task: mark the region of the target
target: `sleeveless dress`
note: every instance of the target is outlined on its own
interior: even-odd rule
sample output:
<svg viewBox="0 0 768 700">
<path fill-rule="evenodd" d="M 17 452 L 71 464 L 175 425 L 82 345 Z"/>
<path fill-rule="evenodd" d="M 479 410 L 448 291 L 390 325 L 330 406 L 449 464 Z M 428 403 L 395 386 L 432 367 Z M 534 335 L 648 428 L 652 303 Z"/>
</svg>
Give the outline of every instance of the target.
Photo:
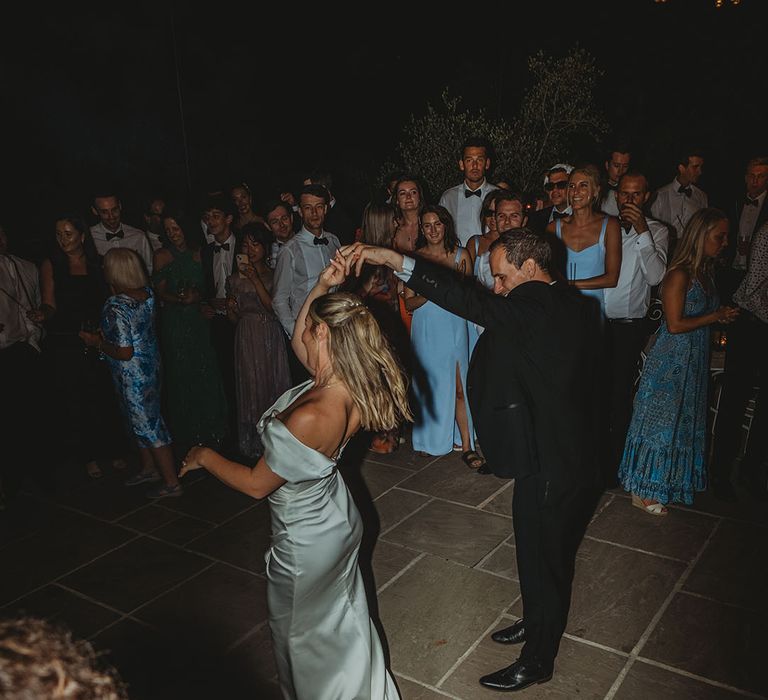
<svg viewBox="0 0 768 700">
<path fill-rule="evenodd" d="M 273 313 L 265 308 L 251 282 L 237 273 L 227 279 L 228 294 L 234 296 L 237 301 L 240 316 L 237 322 L 234 344 L 234 364 L 236 385 L 238 439 L 239 452 L 248 457 L 255 458 L 261 455 L 263 451 L 257 428 L 260 419 L 265 410 L 291 386 L 290 373 L 284 333 L 279 322 Z"/>
<path fill-rule="evenodd" d="M 706 326 L 687 333 L 672 334 L 662 322 L 657 335 L 657 339 L 645 363 L 634 403 L 634 409 L 619 470 L 619 479 L 624 489 L 645 499 L 652 499 L 664 504 L 674 502 L 692 504 L 694 492 L 706 490 L 706 464 L 705 457 L 709 364 L 710 328 Z M 696 279 L 686 293 L 684 317 L 696 317 L 712 312 L 718 305 L 717 294 L 708 294 Z"/>
<path fill-rule="evenodd" d="M 358 554 L 363 528 L 360 516 L 334 460 L 300 442 L 276 416 L 312 387 L 312 379 L 283 394 L 262 416 L 258 427 L 265 450 L 264 457 L 271 470 L 288 482 L 269 495 L 272 529 L 271 543 L 266 555 L 267 594 L 270 625 L 280 684 L 285 698 L 293 700 L 394 700 L 400 697 L 393 680 L 386 668 L 380 640 L 369 616 L 363 581 L 358 566 Z"/>
<path fill-rule="evenodd" d="M 171 437 L 161 414 L 160 397 L 160 358 L 155 329 L 155 298 L 150 288 L 145 288 L 149 295 L 143 302 L 122 293 L 108 298 L 103 308 L 101 326 L 106 341 L 119 347 L 133 347 L 133 357 L 125 362 L 106 356 L 123 411 L 134 437 L 141 448 L 159 447 L 171 444 Z"/>
<path fill-rule="evenodd" d="M 608 221 L 610 217 L 604 216 L 598 242 L 578 252 L 574 251 L 566 246 L 567 256 L 567 279 L 572 280 L 581 280 L 605 274 L 605 238 Z M 595 298 L 599 303 L 602 314 L 605 315 L 604 289 L 580 289 L 581 294 Z M 556 219 L 556 236 L 562 240 L 561 219 Z"/>
<path fill-rule="evenodd" d="M 415 362 L 413 381 L 414 405 L 417 413 L 412 432 L 412 449 L 434 455 L 443 455 L 451 452 L 454 444 L 461 444 L 461 437 L 455 418 L 456 392 L 456 365 L 459 365 L 469 426 L 471 449 L 474 449 L 473 426 L 466 393 L 466 377 L 469 361 L 469 341 L 466 320 L 447 311 L 429 300 L 413 312 L 411 334 Z M 458 246 L 455 263 L 460 262 L 462 248 Z"/>
<path fill-rule="evenodd" d="M 217 361 L 210 339 L 210 322 L 202 316 L 198 304 L 165 303 L 160 310 L 159 325 L 167 403 L 168 417 L 176 451 L 184 455 L 192 445 L 200 443 L 217 443 L 224 435 L 226 428 L 226 404 Z M 191 250 L 180 252 L 171 246 L 172 262 L 155 273 L 154 280 L 165 280 L 167 291 L 173 294 L 177 292 L 182 281 L 201 290 L 204 286 L 202 266 Z"/>
</svg>

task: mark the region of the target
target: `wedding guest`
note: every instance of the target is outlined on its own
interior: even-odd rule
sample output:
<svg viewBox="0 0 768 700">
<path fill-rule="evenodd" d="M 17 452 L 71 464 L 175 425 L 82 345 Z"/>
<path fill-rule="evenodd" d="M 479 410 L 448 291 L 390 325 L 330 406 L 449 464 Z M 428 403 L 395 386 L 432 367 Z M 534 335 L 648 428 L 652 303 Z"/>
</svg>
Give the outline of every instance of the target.
<svg viewBox="0 0 768 700">
<path fill-rule="evenodd" d="M 129 424 L 138 447 L 141 467 L 139 472 L 124 482 L 129 486 L 163 480 L 162 484 L 146 493 L 149 498 L 177 497 L 183 493 L 174 466 L 171 437 L 161 414 L 160 395 L 160 359 L 155 329 L 155 298 L 149 284 L 149 280 L 139 255 L 128 249 L 109 250 L 104 259 L 104 275 L 112 295 L 105 301 L 101 319 L 101 332 L 81 331 L 79 335 L 88 347 L 94 347 L 108 362 L 125 417 Z"/>
<path fill-rule="evenodd" d="M 619 182 L 621 178 L 629 169 L 631 161 L 631 151 L 628 145 L 621 144 L 615 144 L 609 151 L 604 166 L 606 174 L 606 181 L 605 186 L 602 191 L 599 209 L 610 216 L 618 216 L 619 212 L 619 207 L 617 201 L 616 194 Z"/>
<path fill-rule="evenodd" d="M 608 413 L 611 446 L 607 466 L 607 482 L 615 486 L 616 468 L 621 458 L 632 411 L 633 392 L 640 356 L 649 336 L 649 326 L 646 316 L 650 304 L 652 288 L 660 284 L 666 271 L 667 253 L 669 235 L 665 225 L 644 214 L 644 208 L 650 196 L 647 179 L 641 173 L 630 171 L 620 178 L 616 195 L 621 229 L 622 255 L 620 272 L 617 286 L 604 291 L 607 322 L 606 330 L 610 361 L 610 401 Z"/>
<path fill-rule="evenodd" d="M 732 465 L 740 445 L 744 412 L 756 385 L 760 387 L 755 400 L 745 453 L 739 466 L 739 477 L 752 496 L 761 500 L 768 498 L 765 475 L 760 472 L 768 453 L 768 399 L 765 394 L 768 390 L 768 221 L 752 237 L 745 277 L 732 297 L 740 312 L 738 318 L 728 330 L 725 371 L 715 427 L 714 444 L 710 474 L 715 497 L 727 501 L 736 501 L 736 496 L 730 478 Z"/>
<path fill-rule="evenodd" d="M 393 203 L 395 211 L 394 219 L 396 228 L 392 245 L 394 249 L 403 252 L 412 252 L 415 248 L 419 233 L 419 219 L 426 203 L 422 186 L 419 179 L 414 176 L 405 174 L 393 185 Z"/>
<path fill-rule="evenodd" d="M 35 264 L 10 253 L 11 248 L 5 229 L 0 225 L 0 382 L 3 398 L 0 402 L 0 420 L 5 436 L 3 458 L 0 462 L 0 510 L 20 488 L 28 471 L 39 471 L 43 466 L 42 446 L 36 438 L 40 397 L 44 391 L 41 367 L 42 320 L 40 283 L 38 270 Z"/>
<path fill-rule="evenodd" d="M 370 618 L 357 558 L 363 530 L 361 519 L 337 466 L 346 445 L 358 429 L 387 430 L 410 417 L 407 399 L 407 382 L 369 310 L 352 294 L 326 294 L 345 280 L 344 265 L 333 260 L 306 297 L 296 323 L 292 346 L 313 378 L 283 394 L 258 423 L 266 453 L 253 468 L 224 459 L 208 448 L 193 448 L 183 463 L 182 474 L 202 467 L 228 485 L 256 499 L 269 498 L 273 534 L 266 560 L 269 620 L 282 696 L 306 700 L 344 697 L 395 700 L 400 697 L 391 675 L 387 671 L 379 637 Z"/>
<path fill-rule="evenodd" d="M 469 238 L 477 232 L 477 222 L 483 200 L 490 190 L 498 189 L 485 178 L 491 167 L 491 143 L 483 137 L 471 137 L 465 141 L 459 154 L 458 166 L 464 177 L 462 183 L 445 191 L 439 200 L 439 204 L 447 209 L 453 219 L 459 243 L 464 247 Z"/>
<path fill-rule="evenodd" d="M 240 232 L 244 226 L 251 223 L 264 224 L 264 219 L 255 212 L 253 208 L 253 200 L 251 191 L 248 185 L 244 182 L 240 182 L 230 189 L 230 197 L 237 211 L 237 217 L 233 222 L 232 227 L 235 232 Z"/>
<path fill-rule="evenodd" d="M 104 190 L 93 197 L 91 209 L 93 215 L 98 217 L 99 223 L 89 228 L 98 253 L 103 257 L 110 250 L 114 248 L 126 248 L 137 252 L 147 268 L 148 273 L 152 273 L 153 251 L 152 246 L 145 232 L 122 222 L 122 204 L 116 193 L 110 190 Z"/>
<path fill-rule="evenodd" d="M 499 236 L 499 231 L 495 215 L 495 210 L 499 199 L 506 190 L 499 188 L 488 193 L 483 201 L 479 219 L 481 233 L 471 237 L 468 241 L 467 248 L 472 264 L 474 276 L 487 288 L 492 289 L 493 285 L 493 279 L 488 262 L 488 253 L 490 246 Z"/>
<path fill-rule="evenodd" d="M 267 264 L 273 269 L 275 269 L 280 254 L 287 243 L 294 236 L 293 219 L 293 213 L 289 205 L 281 200 L 271 200 L 266 204 L 264 209 L 267 228 L 271 231 L 273 238 Z"/>
<path fill-rule="evenodd" d="M 738 315 L 738 309 L 718 305 L 712 274 L 713 261 L 727 246 L 729 227 L 726 215 L 718 209 L 703 208 L 694 214 L 686 226 L 662 285 L 664 319 L 643 369 L 619 471 L 620 483 L 632 496 L 633 505 L 654 516 L 667 515 L 666 504 L 677 502 L 693 504 L 694 493 L 706 489 L 705 448 L 707 428 L 707 400 L 709 369 L 710 325 L 714 323 L 731 323 Z"/>
<path fill-rule="evenodd" d="M 650 212 L 654 218 L 669 226 L 672 247 L 695 212 L 708 206 L 708 197 L 697 185 L 703 171 L 704 163 L 703 153 L 697 149 L 688 149 L 682 152 L 677 164 L 677 173 L 673 181 L 655 191 L 650 200 Z"/>
<path fill-rule="evenodd" d="M 201 243 L 198 226 L 186 220 L 183 211 L 170 207 L 163 215 L 164 237 L 168 244 L 155 253 L 153 281 L 156 295 L 162 305 L 159 311 L 159 333 L 162 351 L 168 420 L 177 454 L 182 457 L 192 445 L 202 443 L 217 443 L 223 438 L 226 428 L 226 403 L 215 353 L 211 341 L 210 322 L 199 312 L 204 282 L 201 258 Z"/>
<path fill-rule="evenodd" d="M 154 252 L 162 247 L 165 236 L 163 225 L 163 216 L 166 205 L 165 199 L 159 196 L 150 196 L 146 202 L 146 208 L 144 214 L 145 231 Z"/>
<path fill-rule="evenodd" d="M 303 186 L 314 185 L 323 187 L 327 190 L 329 197 L 328 206 L 324 222 L 324 228 L 335 235 L 342 245 L 354 242 L 355 225 L 350 217 L 340 204 L 334 194 L 333 178 L 331 173 L 325 170 L 312 170 L 303 181 Z"/>
<path fill-rule="evenodd" d="M 256 460 L 264 452 L 256 426 L 262 414 L 283 393 L 290 387 L 290 375 L 284 337 L 281 327 L 272 310 L 273 271 L 267 264 L 267 254 L 272 242 L 270 233 L 260 225 L 248 224 L 243 229 L 239 247 L 241 255 L 246 256 L 227 280 L 227 308 L 229 320 L 236 325 L 234 348 L 234 361 L 237 403 L 238 444 L 240 455 Z"/>
<path fill-rule="evenodd" d="M 544 178 L 544 189 L 547 194 L 548 204 L 541 209 L 537 210 L 529 215 L 531 227 L 541 232 L 545 231 L 547 227 L 553 220 L 563 218 L 572 214 L 572 209 L 568 202 L 568 183 L 570 174 L 573 170 L 573 166 L 566 163 L 558 163 L 548 170 Z"/>
<path fill-rule="evenodd" d="M 75 459 L 84 466 L 89 477 L 98 478 L 103 475 L 98 460 L 108 456 L 119 428 L 119 424 L 108 370 L 95 353 L 86 351 L 78 335 L 81 330 L 97 331 L 102 307 L 107 295 L 101 260 L 86 224 L 75 216 L 64 216 L 55 221 L 55 242 L 50 256 L 41 263 L 41 283 L 42 303 L 35 317 L 45 322 L 46 336 L 44 349 L 47 383 L 52 392 L 51 414 L 54 419 L 52 425 L 58 430 L 57 441 L 71 451 Z"/>
<path fill-rule="evenodd" d="M 412 433 L 413 448 L 419 453 L 430 456 L 449 454 L 452 449 L 461 451 L 462 459 L 469 468 L 478 469 L 485 463 L 475 450 L 472 420 L 466 397 L 466 377 L 469 360 L 469 351 L 467 325 L 465 320 L 445 310 L 408 288 L 405 292 L 405 305 L 412 313 L 411 338 L 416 364 L 414 371 L 413 391 L 418 410 Z M 443 206 L 426 206 L 421 217 L 422 234 L 416 253 L 425 259 L 454 270 L 461 276 L 471 275 L 471 261 L 465 248 L 459 245 L 450 214 Z"/>
<path fill-rule="evenodd" d="M 621 240 L 618 220 L 597 210 L 600 189 L 598 172 L 594 165 L 587 165 L 573 170 L 569 177 L 569 203 L 572 208 L 572 214 L 562 219 L 558 218 L 547 226 L 547 232 L 554 233 L 566 247 L 567 280 L 584 294 L 597 300 L 603 313 L 605 308 L 604 289 L 617 286 L 621 263 Z"/>
</svg>

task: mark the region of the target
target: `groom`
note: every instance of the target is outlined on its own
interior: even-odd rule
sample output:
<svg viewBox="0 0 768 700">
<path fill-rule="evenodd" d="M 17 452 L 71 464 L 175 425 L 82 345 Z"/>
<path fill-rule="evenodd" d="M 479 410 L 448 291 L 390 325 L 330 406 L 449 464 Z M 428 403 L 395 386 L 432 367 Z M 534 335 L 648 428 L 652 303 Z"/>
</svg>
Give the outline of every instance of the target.
<svg viewBox="0 0 768 700">
<path fill-rule="evenodd" d="M 589 300 L 550 275 L 551 249 L 547 238 L 524 227 L 503 233 L 490 247 L 490 265 L 495 281 L 494 294 L 457 278 L 451 271 L 419 258 L 410 258 L 391 250 L 356 244 L 342 249 L 349 270 L 354 265 L 358 274 L 364 262 L 387 265 L 412 289 L 445 309 L 485 327 L 472 355 L 467 380 L 470 406 L 487 464 L 497 477 L 514 478 L 513 523 L 524 617 L 510 627 L 495 632 L 491 638 L 502 644 L 524 643 L 519 658 L 509 666 L 479 679 L 482 686 L 510 692 L 549 680 L 567 620 L 576 553 L 599 494 L 596 452 L 595 390 L 600 346 L 599 319 Z"/>
</svg>

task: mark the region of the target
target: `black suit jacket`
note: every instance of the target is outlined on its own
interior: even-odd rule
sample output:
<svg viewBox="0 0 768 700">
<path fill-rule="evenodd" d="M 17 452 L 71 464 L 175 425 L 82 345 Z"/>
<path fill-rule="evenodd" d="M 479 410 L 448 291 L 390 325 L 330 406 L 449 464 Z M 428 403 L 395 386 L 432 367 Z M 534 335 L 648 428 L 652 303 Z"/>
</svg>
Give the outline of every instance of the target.
<svg viewBox="0 0 768 700">
<path fill-rule="evenodd" d="M 203 270 L 204 282 L 203 299 L 207 300 L 216 298 L 216 288 L 215 279 L 213 271 L 214 253 L 215 242 L 211 242 L 201 249 L 201 262 Z M 236 255 L 233 254 L 231 274 L 237 270 Z"/>
<path fill-rule="evenodd" d="M 407 284 L 415 291 L 448 310 L 485 327 L 471 358 L 467 380 L 467 392 L 477 433 L 487 463 L 497 476 L 508 478 L 540 474 L 547 480 L 593 486 L 598 483 L 596 402 L 600 339 L 599 321 L 595 305 L 563 283 L 527 282 L 512 290 L 507 297 L 494 295 L 472 283 L 457 278 L 451 270 L 417 258 L 414 272 Z"/>
</svg>

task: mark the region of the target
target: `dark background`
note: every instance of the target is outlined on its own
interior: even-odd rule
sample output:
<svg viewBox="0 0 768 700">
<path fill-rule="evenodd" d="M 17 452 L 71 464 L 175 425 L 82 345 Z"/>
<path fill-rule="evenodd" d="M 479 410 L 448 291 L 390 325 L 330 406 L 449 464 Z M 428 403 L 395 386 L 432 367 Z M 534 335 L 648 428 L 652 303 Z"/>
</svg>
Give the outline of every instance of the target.
<svg viewBox="0 0 768 700">
<path fill-rule="evenodd" d="M 444 88 L 492 115 L 512 116 L 527 85 L 526 57 L 539 49 L 560 56 L 577 44 L 591 52 L 604 74 L 596 97 L 615 133 L 633 140 L 635 164 L 648 173 L 655 188 L 675 175 L 675 149 L 681 142 L 702 144 L 707 156 L 702 186 L 716 205 L 741 191 L 744 162 L 750 155 L 768 153 L 766 134 L 766 13 L 764 0 L 750 0 L 716 9 L 713 0 L 626 0 L 622 2 L 510 2 L 466 5 L 358 4 L 344 12 L 325 5 L 210 3 L 199 9 L 167 2 L 23 8 L 19 20 L 3 23 L 0 49 L 2 181 L 1 221 L 16 239 L 18 251 L 37 257 L 51 235 L 55 216 L 68 212 L 87 214 L 91 193 L 107 183 L 121 190 L 127 222 L 141 225 L 142 198 L 156 191 L 168 198 L 188 197 L 245 179 L 260 199 L 284 188 L 296 189 L 303 171 L 322 166 L 335 174 L 337 197 L 354 217 L 376 190 L 381 163 L 392 157 L 410 113 L 422 113 L 428 101 L 436 104 Z M 603 151 L 589 144 L 579 156 L 602 164 Z M 189 168 L 187 173 L 179 94 L 182 98 Z"/>
</svg>

